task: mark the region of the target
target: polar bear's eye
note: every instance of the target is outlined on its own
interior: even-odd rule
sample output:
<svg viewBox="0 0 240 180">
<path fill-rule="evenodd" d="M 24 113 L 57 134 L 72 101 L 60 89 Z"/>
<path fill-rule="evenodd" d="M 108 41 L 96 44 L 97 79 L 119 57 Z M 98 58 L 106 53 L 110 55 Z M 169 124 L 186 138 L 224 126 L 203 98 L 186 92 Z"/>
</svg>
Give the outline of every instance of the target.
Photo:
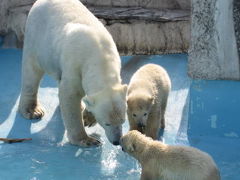
<svg viewBox="0 0 240 180">
<path fill-rule="evenodd" d="M 148 115 L 146 114 L 148 113 L 144 113 L 144 116 Z"/>
<path fill-rule="evenodd" d="M 133 114 L 133 117 L 136 117 L 136 114 Z"/>
</svg>

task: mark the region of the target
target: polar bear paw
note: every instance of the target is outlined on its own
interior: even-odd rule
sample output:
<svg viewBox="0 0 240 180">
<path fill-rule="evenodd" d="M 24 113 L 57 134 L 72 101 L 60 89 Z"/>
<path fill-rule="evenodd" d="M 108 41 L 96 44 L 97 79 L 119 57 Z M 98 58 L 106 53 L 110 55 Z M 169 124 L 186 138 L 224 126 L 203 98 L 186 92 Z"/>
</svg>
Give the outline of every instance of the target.
<svg viewBox="0 0 240 180">
<path fill-rule="evenodd" d="M 86 138 L 79 140 L 81 141 L 76 141 L 70 140 L 70 143 L 76 145 L 83 147 L 99 146 L 102 144 L 100 141 L 92 137 L 87 136 Z"/>
<path fill-rule="evenodd" d="M 84 126 L 88 126 L 89 127 L 93 126 L 97 123 L 95 118 L 91 112 L 89 112 L 85 109 L 83 112 L 83 118 Z"/>
<path fill-rule="evenodd" d="M 22 108 L 24 107 L 19 107 L 19 111 L 22 115 L 24 118 L 29 119 L 40 119 L 44 116 L 44 112 L 43 108 L 39 105 L 31 106 L 33 105 L 26 107 Z"/>
</svg>

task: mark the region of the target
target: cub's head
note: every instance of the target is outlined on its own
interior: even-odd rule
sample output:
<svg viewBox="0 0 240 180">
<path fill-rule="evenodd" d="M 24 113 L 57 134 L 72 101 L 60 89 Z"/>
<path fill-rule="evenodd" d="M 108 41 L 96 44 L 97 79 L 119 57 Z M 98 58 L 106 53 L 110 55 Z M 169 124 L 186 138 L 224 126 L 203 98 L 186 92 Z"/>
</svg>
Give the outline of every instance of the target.
<svg viewBox="0 0 240 180">
<path fill-rule="evenodd" d="M 116 86 L 111 88 L 107 88 L 100 92 L 94 95 L 89 96 L 85 96 L 83 99 L 84 104 L 85 103 L 87 110 L 91 112 L 94 116 L 96 120 L 104 129 L 107 137 L 110 142 L 115 145 L 119 145 L 120 138 L 122 135 L 122 125 L 125 121 L 126 115 L 126 107 L 127 109 L 126 99 L 127 85 L 118 85 Z"/>
<path fill-rule="evenodd" d="M 133 119 L 136 124 L 137 124 L 139 128 L 143 128 L 146 126 L 148 117 L 153 104 L 153 97 L 149 95 L 143 94 L 130 94 L 127 99 L 128 111 L 127 109 L 128 117 L 132 119 Z"/>
<path fill-rule="evenodd" d="M 152 141 L 152 139 L 147 137 L 136 130 L 131 130 L 133 131 L 129 131 L 128 133 L 121 137 L 120 142 L 120 144 L 122 148 L 122 150 L 126 152 L 134 157 L 138 159 L 139 158 L 139 154 L 143 151 L 148 143 L 148 141 Z"/>
</svg>

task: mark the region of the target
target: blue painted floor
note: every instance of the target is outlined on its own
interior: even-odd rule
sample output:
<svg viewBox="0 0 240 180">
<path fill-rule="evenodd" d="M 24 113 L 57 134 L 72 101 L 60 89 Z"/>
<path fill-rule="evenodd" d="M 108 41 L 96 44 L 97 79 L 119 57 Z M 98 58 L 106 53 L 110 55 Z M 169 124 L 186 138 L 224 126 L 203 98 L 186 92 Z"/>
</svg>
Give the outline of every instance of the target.
<svg viewBox="0 0 240 180">
<path fill-rule="evenodd" d="M 211 154 L 220 168 L 222 179 L 227 180 L 240 180 L 240 82 L 228 81 L 192 81 L 190 88 L 190 99 L 189 118 L 188 137 L 190 145 L 201 149 Z"/>
<path fill-rule="evenodd" d="M 44 118 L 39 121 L 33 121 L 24 119 L 17 113 L 17 109 L 20 91 L 21 71 L 21 61 L 22 51 L 10 49 L 6 50 L 0 49 L 0 137 L 17 138 L 32 138 L 32 141 L 22 143 L 10 144 L 0 143 L 0 180 L 94 180 L 100 179 L 109 180 L 135 180 L 140 178 L 141 168 L 137 162 L 126 154 L 122 152 L 120 147 L 112 146 L 107 140 L 101 127 L 97 125 L 87 129 L 88 134 L 98 134 L 103 144 L 101 147 L 93 148 L 80 148 L 76 146 L 69 145 L 64 138 L 64 129 L 58 104 L 57 89 L 56 82 L 47 75 L 40 84 L 39 97 L 40 101 L 46 110 Z M 170 94 L 166 115 L 166 128 L 163 134 L 163 142 L 170 144 L 183 144 L 197 147 L 207 152 L 212 155 L 220 169 L 223 180 L 239 180 L 240 170 L 240 115 L 240 97 L 237 92 L 240 92 L 240 82 L 227 81 L 192 81 L 187 76 L 187 55 L 178 55 L 146 56 L 122 57 L 122 75 L 123 81 L 127 83 L 132 74 L 142 65 L 148 63 L 154 63 L 159 64 L 166 68 L 172 81 L 172 90 Z M 126 122 L 123 129 L 125 134 L 128 129 L 128 123 Z"/>
</svg>

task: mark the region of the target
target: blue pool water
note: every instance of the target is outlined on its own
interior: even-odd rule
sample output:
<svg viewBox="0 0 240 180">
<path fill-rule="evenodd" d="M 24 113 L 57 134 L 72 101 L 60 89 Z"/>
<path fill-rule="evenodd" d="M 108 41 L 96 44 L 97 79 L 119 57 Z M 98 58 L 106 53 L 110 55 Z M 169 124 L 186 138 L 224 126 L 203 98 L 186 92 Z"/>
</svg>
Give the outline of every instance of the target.
<svg viewBox="0 0 240 180">
<path fill-rule="evenodd" d="M 0 143 L 0 180 L 95 180 L 134 180 L 140 178 L 141 167 L 133 158 L 122 152 L 121 148 L 111 145 L 107 140 L 101 127 L 97 125 L 95 127 L 87 128 L 87 132 L 98 136 L 104 144 L 100 147 L 90 148 L 82 148 L 68 144 L 64 137 L 64 129 L 62 120 L 60 114 L 59 104 L 57 95 L 58 91 L 56 82 L 46 75 L 40 85 L 39 94 L 39 100 L 46 110 L 43 119 L 39 121 L 35 120 L 27 120 L 21 117 L 17 112 L 20 91 L 21 71 L 21 59 L 22 53 L 20 50 L 8 49 L 0 49 L 0 137 L 17 138 L 32 138 L 32 141 L 13 144 Z M 170 94 L 166 115 L 166 128 L 163 134 L 163 142 L 170 144 L 181 144 L 190 145 L 201 149 L 212 155 L 220 169 L 223 180 L 239 180 L 240 170 L 240 155 L 239 151 L 240 147 L 240 118 L 239 114 L 240 106 L 240 97 L 237 92 L 240 92 L 240 83 L 229 81 L 194 81 L 188 78 L 187 73 L 187 55 L 176 54 L 176 55 L 122 57 L 122 77 L 124 82 L 128 83 L 130 77 L 141 65 L 148 63 L 154 63 L 162 65 L 168 72 L 172 81 L 172 90 Z M 126 122 L 123 128 L 125 134 L 128 129 L 128 123 Z"/>
</svg>

